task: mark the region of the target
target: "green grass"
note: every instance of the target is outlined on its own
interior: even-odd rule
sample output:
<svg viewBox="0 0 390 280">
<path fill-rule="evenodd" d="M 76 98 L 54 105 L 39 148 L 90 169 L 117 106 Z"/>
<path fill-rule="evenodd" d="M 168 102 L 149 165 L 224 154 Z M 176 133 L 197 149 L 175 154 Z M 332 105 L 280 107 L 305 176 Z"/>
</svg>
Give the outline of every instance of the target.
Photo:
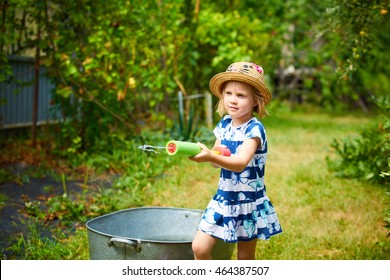
<svg viewBox="0 0 390 280">
<path fill-rule="evenodd" d="M 258 241 L 256 259 L 286 260 L 319 259 L 346 260 L 390 259 L 390 242 L 384 220 L 390 197 L 386 194 L 389 190 L 382 186 L 361 180 L 340 178 L 328 170 L 326 158 L 336 156 L 330 145 L 334 138 L 342 139 L 348 136 L 354 136 L 367 124 L 374 120 L 366 116 L 333 116 L 311 110 L 292 113 L 287 110 L 280 110 L 264 120 L 269 142 L 269 152 L 266 171 L 267 192 L 275 207 L 284 232 L 268 241 Z M 164 206 L 197 209 L 204 209 L 216 190 L 219 178 L 219 169 L 212 168 L 209 164 L 199 164 L 182 157 L 167 157 L 163 154 L 159 155 L 139 153 L 138 143 L 126 143 L 126 150 L 116 149 L 114 156 L 99 155 L 115 165 L 122 175 L 112 188 L 102 188 L 80 202 L 67 199 L 54 200 L 50 209 L 60 214 L 68 213 L 78 205 L 83 205 L 83 213 L 76 211 L 76 217 L 71 216 L 71 221 L 78 223 L 67 229 L 60 227 L 54 231 L 54 239 L 43 238 L 41 233 L 46 231 L 50 225 L 35 217 L 28 221 L 28 232 L 16 239 L 11 249 L 15 254 L 15 258 L 28 259 L 88 259 L 88 237 L 84 222 L 88 217 L 100 215 L 122 209 L 143 206 Z M 0 200 L 0 207 L 8 201 L 4 195 Z"/>
<path fill-rule="evenodd" d="M 366 181 L 339 178 L 329 171 L 325 160 L 327 156 L 331 158 L 335 156 L 329 145 L 333 138 L 341 139 L 349 135 L 354 135 L 371 121 L 368 117 L 354 116 L 333 116 L 318 112 L 282 113 L 269 117 L 263 121 L 266 127 L 269 144 L 269 155 L 266 171 L 266 182 L 268 194 L 276 208 L 284 232 L 268 241 L 259 241 L 257 248 L 257 259 L 278 259 L 289 260 L 312 259 L 390 259 L 390 242 L 384 224 L 384 213 L 386 206 L 385 188 Z M 220 170 L 211 168 L 210 164 L 198 164 L 185 159 L 179 159 L 177 165 L 172 167 L 153 187 L 148 189 L 149 204 L 153 205 L 203 209 L 216 190 Z"/>
</svg>

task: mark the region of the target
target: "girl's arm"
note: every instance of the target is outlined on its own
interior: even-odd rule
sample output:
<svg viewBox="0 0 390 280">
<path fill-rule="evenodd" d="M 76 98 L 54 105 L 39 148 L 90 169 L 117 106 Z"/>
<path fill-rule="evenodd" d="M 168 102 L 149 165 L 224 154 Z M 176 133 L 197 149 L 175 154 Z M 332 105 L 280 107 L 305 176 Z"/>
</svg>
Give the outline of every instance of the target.
<svg viewBox="0 0 390 280">
<path fill-rule="evenodd" d="M 256 137 L 257 138 L 246 139 L 243 143 L 238 154 L 230 157 L 227 157 L 215 154 L 204 145 L 202 143 L 198 143 L 202 150 L 200 153 L 195 156 L 189 159 L 198 162 L 210 162 L 214 166 L 219 166 L 231 171 L 236 172 L 241 172 L 245 169 L 255 153 L 260 143 L 260 139 Z M 217 144 L 217 140 L 215 144 Z"/>
<path fill-rule="evenodd" d="M 217 138 L 214 144 L 214 147 L 220 146 L 221 144 L 220 140 L 218 139 Z M 211 161 L 211 165 L 216 168 L 220 168 L 220 166 L 219 165 L 212 162 Z"/>
</svg>

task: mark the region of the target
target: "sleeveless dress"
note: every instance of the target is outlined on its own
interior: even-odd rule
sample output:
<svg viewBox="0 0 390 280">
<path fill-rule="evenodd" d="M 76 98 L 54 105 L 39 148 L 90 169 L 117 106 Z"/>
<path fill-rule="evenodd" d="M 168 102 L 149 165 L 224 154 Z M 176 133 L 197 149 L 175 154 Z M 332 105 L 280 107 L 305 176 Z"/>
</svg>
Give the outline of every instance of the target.
<svg viewBox="0 0 390 280">
<path fill-rule="evenodd" d="M 222 145 L 227 146 L 231 152 L 232 156 L 238 153 L 243 142 L 246 139 L 257 137 L 262 141 L 248 165 L 243 172 L 234 172 L 221 168 L 220 177 L 217 193 L 212 198 L 205 210 L 199 224 L 198 229 L 212 236 L 223 240 L 226 242 L 248 241 L 256 238 L 266 240 L 272 236 L 282 232 L 280 224 L 274 208 L 266 193 L 266 188 L 264 182 L 264 176 L 267 153 L 267 142 L 265 129 L 261 122 L 255 117 L 250 120 L 246 123 L 238 127 L 233 127 L 231 117 L 226 115 L 218 124 L 214 130 L 215 137 L 220 140 Z"/>
</svg>

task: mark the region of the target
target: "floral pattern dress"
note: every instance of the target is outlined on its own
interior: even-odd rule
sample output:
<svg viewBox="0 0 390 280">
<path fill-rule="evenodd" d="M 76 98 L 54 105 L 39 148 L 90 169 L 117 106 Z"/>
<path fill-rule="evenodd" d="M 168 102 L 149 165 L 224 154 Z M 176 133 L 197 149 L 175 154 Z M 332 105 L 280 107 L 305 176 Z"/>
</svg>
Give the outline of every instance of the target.
<svg viewBox="0 0 390 280">
<path fill-rule="evenodd" d="M 263 125 L 257 118 L 253 118 L 246 123 L 238 127 L 233 127 L 231 117 L 226 115 L 218 124 L 214 130 L 215 137 L 220 140 L 222 145 L 227 146 L 234 157 L 239 151 L 244 140 L 257 137 L 261 140 L 261 142 L 248 166 L 241 172 L 234 172 L 222 168 L 217 192 L 212 198 L 205 210 L 199 225 L 198 229 L 210 235 L 223 240 L 226 242 L 248 241 L 256 238 L 266 240 L 272 236 L 282 232 L 280 224 L 273 205 L 266 194 L 266 188 L 264 182 L 264 174 L 268 148 L 267 143 L 266 133 Z"/>
</svg>

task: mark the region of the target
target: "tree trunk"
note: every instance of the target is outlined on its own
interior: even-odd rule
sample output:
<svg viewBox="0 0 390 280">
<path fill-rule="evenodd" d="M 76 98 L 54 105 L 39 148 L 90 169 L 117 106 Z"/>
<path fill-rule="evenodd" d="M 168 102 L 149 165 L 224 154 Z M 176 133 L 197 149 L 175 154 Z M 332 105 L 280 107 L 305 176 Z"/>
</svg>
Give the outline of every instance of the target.
<svg viewBox="0 0 390 280">
<path fill-rule="evenodd" d="M 37 128 L 38 110 L 38 106 L 39 86 L 40 64 L 40 52 L 39 43 L 41 35 L 41 30 L 38 24 L 37 37 L 37 39 L 38 43 L 36 47 L 35 59 L 34 72 L 35 72 L 34 77 L 34 85 L 33 98 L 32 119 L 32 146 L 35 147 L 36 145 L 36 132 Z"/>
</svg>

